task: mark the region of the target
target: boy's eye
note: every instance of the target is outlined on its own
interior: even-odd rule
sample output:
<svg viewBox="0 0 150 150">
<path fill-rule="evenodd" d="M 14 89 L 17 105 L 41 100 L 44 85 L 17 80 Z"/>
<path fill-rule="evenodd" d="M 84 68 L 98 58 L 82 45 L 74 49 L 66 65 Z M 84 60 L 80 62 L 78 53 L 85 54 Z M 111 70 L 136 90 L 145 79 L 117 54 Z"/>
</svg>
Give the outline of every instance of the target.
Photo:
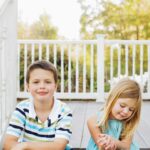
<svg viewBox="0 0 150 150">
<path fill-rule="evenodd" d="M 46 81 L 46 83 L 53 83 L 50 81 Z"/>
<path fill-rule="evenodd" d="M 35 82 L 31 82 L 35 84 L 40 83 L 37 81 L 33 81 Z"/>
</svg>

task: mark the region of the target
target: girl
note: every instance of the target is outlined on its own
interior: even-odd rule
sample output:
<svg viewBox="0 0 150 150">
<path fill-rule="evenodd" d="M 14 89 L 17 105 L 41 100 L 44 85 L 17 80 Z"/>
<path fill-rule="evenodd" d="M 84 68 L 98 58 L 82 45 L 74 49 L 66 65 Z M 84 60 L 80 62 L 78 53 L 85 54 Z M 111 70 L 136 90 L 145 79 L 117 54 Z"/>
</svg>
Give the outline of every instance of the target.
<svg viewBox="0 0 150 150">
<path fill-rule="evenodd" d="M 137 82 L 134 81 L 129 79 L 123 79 L 111 90 L 105 104 L 103 109 L 96 115 L 88 119 L 88 127 L 91 134 L 91 137 L 88 144 L 87 149 L 88 150 L 96 150 L 100 149 L 109 150 L 121 149 L 126 150 L 139 150 L 139 148 L 136 144 L 132 142 L 133 135 L 136 129 L 140 119 L 141 105 L 141 100 L 142 102 L 140 88 Z"/>
</svg>

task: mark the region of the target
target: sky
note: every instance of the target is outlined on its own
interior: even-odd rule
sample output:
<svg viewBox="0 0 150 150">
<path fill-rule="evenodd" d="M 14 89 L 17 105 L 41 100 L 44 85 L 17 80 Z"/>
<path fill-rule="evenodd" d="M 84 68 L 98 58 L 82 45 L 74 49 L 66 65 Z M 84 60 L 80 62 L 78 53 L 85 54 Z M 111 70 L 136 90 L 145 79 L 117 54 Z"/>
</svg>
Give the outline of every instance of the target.
<svg viewBox="0 0 150 150">
<path fill-rule="evenodd" d="M 52 24 L 58 28 L 58 34 L 65 37 L 70 40 L 75 40 L 79 39 L 80 23 L 81 10 L 80 5 L 77 1 L 78 0 L 18 0 L 18 19 L 22 19 L 21 20 L 30 24 L 35 21 L 38 20 L 40 14 L 44 13 L 45 11 L 51 18 L 51 20 Z"/>
</svg>

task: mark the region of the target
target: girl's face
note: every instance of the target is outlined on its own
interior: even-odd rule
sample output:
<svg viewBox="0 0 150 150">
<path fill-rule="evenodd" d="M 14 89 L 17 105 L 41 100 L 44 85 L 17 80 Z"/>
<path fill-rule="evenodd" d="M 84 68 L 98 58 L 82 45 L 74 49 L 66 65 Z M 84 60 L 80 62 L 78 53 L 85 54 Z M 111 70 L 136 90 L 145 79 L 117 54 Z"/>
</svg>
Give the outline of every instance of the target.
<svg viewBox="0 0 150 150">
<path fill-rule="evenodd" d="M 43 101 L 48 101 L 53 99 L 54 92 L 56 91 L 57 87 L 57 86 L 54 79 L 53 73 L 49 71 L 41 69 L 37 69 L 33 70 L 30 74 L 29 84 L 27 84 L 28 89 L 32 96 L 33 96 L 34 100 Z"/>
<path fill-rule="evenodd" d="M 110 119 L 125 120 L 129 118 L 133 113 L 135 109 L 136 103 L 136 99 L 130 98 L 119 98 L 116 102 L 112 109 L 110 116 Z"/>
</svg>

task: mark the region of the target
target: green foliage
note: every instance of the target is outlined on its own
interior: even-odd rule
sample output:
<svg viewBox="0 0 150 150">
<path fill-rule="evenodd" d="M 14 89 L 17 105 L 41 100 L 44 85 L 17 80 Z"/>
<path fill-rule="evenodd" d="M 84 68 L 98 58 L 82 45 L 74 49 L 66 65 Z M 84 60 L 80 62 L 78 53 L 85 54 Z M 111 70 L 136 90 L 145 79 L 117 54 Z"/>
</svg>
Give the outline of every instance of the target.
<svg viewBox="0 0 150 150">
<path fill-rule="evenodd" d="M 95 0 L 92 1 L 96 3 L 95 7 L 89 7 L 88 2 L 87 0 L 81 0 L 83 1 L 78 1 L 80 4 L 83 12 L 80 20 L 81 26 L 81 35 L 83 39 L 95 39 L 97 33 L 98 34 L 105 34 L 108 40 L 109 39 L 150 39 L 150 1 L 148 0 L 124 0 L 119 4 L 115 4 L 113 1 L 109 0 L 106 1 L 104 0 L 101 1 Z"/>
<path fill-rule="evenodd" d="M 21 22 L 23 21 L 18 22 L 18 39 L 57 39 L 58 37 L 58 31 L 57 27 L 56 27 L 51 23 L 50 18 L 48 14 L 44 13 L 39 16 L 39 20 L 36 21 L 30 25 L 25 24 L 27 23 Z"/>
</svg>

